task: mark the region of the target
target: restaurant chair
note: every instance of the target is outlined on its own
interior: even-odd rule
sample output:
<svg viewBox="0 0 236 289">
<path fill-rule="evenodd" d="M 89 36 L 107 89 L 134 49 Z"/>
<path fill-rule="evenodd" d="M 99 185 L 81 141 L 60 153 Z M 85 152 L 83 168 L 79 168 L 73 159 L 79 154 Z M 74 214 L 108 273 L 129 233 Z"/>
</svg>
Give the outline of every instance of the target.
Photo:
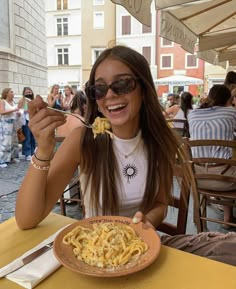
<svg viewBox="0 0 236 289">
<path fill-rule="evenodd" d="M 80 183 L 77 175 L 71 181 L 63 192 L 59 200 L 61 213 L 62 215 L 66 216 L 66 205 L 68 205 L 74 202 L 77 202 L 80 209 L 83 210 L 83 207 L 81 198 Z M 55 138 L 56 142 L 56 146 L 55 151 L 59 146 L 63 141 L 64 141 L 65 137 L 59 136 L 56 135 Z M 73 193 L 70 192 L 73 190 Z"/>
<path fill-rule="evenodd" d="M 189 135 L 188 123 L 187 119 L 166 119 L 166 120 L 168 124 L 174 132 L 175 132 L 180 136 L 184 137 L 188 137 Z"/>
<path fill-rule="evenodd" d="M 217 191 L 211 188 L 203 189 L 199 186 L 198 182 L 204 180 L 215 182 L 219 181 L 223 181 L 226 183 L 236 183 L 236 177 L 228 176 L 220 174 L 215 174 L 211 173 L 209 174 L 196 172 L 196 167 L 211 166 L 220 166 L 225 167 L 225 170 L 227 170 L 232 166 L 236 166 L 236 159 L 212 158 L 206 157 L 204 158 L 191 158 L 191 162 L 192 169 L 194 176 L 194 182 L 192 185 L 192 189 L 195 201 L 194 206 L 194 221 L 197 227 L 197 231 L 202 232 L 207 230 L 207 222 L 212 222 L 222 224 L 228 226 L 236 227 L 236 224 L 231 222 L 225 222 L 214 217 L 209 215 L 207 209 L 209 204 L 224 205 L 232 207 L 236 207 L 236 189 L 231 191 Z M 203 149 L 210 146 L 216 146 L 225 147 L 226 149 L 235 150 L 236 148 L 236 141 L 214 140 L 192 140 L 188 139 L 189 152 L 191 157 L 191 150 L 197 147 Z"/>
<path fill-rule="evenodd" d="M 168 221 L 168 217 L 158 226 L 157 230 L 169 235 L 173 235 L 184 234 L 186 233 L 188 213 L 189 204 L 189 200 L 191 188 L 191 178 L 186 178 L 184 183 L 183 179 L 185 170 L 184 171 L 183 166 L 187 166 L 190 164 L 186 161 L 182 166 L 177 162 L 174 168 L 174 193 L 171 197 L 169 202 L 168 211 L 172 214 L 171 210 L 176 210 L 177 214 L 177 218 L 175 223 Z M 176 194 L 177 189 L 180 191 Z"/>
</svg>

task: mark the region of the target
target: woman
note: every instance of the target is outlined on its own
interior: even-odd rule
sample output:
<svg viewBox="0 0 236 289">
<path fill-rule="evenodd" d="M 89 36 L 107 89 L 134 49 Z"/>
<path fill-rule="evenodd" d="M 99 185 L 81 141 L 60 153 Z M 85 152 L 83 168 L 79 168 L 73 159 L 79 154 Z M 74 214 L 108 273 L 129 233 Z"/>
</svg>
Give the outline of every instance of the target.
<svg viewBox="0 0 236 289">
<path fill-rule="evenodd" d="M 61 92 L 59 92 L 59 86 L 58 84 L 54 84 L 51 89 L 50 92 L 50 93 L 47 98 L 47 101 L 49 106 L 60 110 L 62 109 L 63 97 L 63 96 Z"/>
<path fill-rule="evenodd" d="M 118 215 L 133 217 L 133 222 L 137 223 L 141 221 L 152 227 L 157 227 L 163 220 L 166 214 L 169 198 L 172 190 L 173 178 L 173 167 L 178 156 L 179 165 L 182 165 L 183 157 L 179 142 L 167 125 L 158 100 L 148 62 L 141 54 L 127 47 L 116 46 L 104 51 L 97 59 L 92 69 L 86 91 L 88 98 L 87 114 L 86 119 L 89 123 L 93 123 L 96 117 L 101 116 L 105 117 L 109 120 L 114 137 L 110 138 L 109 134 L 100 134 L 95 138 L 91 129 L 83 127 L 77 128 L 65 139 L 54 156 L 55 139 L 54 132 L 56 128 L 66 122 L 66 117 L 61 113 L 46 109 L 46 104 L 39 98 L 30 103 L 30 127 L 36 137 L 38 148 L 32 159 L 31 164 L 19 190 L 16 205 L 16 221 L 20 229 L 29 229 L 35 227 L 49 214 L 69 182 L 78 166 L 80 166 L 80 180 L 85 209 L 85 217 L 100 215 Z M 192 243 L 184 237 L 184 244 L 192 250 Z M 188 172 L 184 172 L 184 176 L 188 179 Z M 167 237 L 165 244 L 169 242 Z"/>
<path fill-rule="evenodd" d="M 31 116 L 30 127 L 34 134 L 38 145 L 37 151 L 32 159 L 32 163 L 19 191 L 16 209 L 16 219 L 20 228 L 31 228 L 37 225 L 51 210 L 72 177 L 76 168 L 80 165 L 80 180 L 85 202 L 86 218 L 96 214 L 120 214 L 134 217 L 156 227 L 160 224 L 165 216 L 172 187 L 173 167 L 179 143 L 167 125 L 157 98 L 149 66 L 144 57 L 135 51 L 126 47 L 118 46 L 104 52 L 97 60 L 92 69 L 86 92 L 88 96 L 87 121 L 92 124 L 97 116 L 107 117 L 111 125 L 114 139 L 110 139 L 109 135 L 101 134 L 95 138 L 91 129 L 80 128 L 76 129 L 65 139 L 52 159 L 55 144 L 54 133 L 55 129 L 66 122 L 65 116 L 60 113 L 45 109 L 46 104 L 39 100 L 30 103 L 31 109 Z M 102 190 L 102 203 L 99 202 L 101 188 Z M 33 186 L 34 194 L 28 189 Z M 50 166 L 49 172 L 45 170 Z M 27 200 L 31 200 L 30 205 Z"/>
<path fill-rule="evenodd" d="M 188 116 L 189 110 L 193 109 L 192 105 L 192 101 L 193 97 L 191 93 L 187 92 L 183 92 L 181 95 L 180 104 L 175 104 L 173 105 L 164 112 L 164 114 L 166 118 L 179 119 L 187 119 L 187 114 Z"/>
<path fill-rule="evenodd" d="M 24 87 L 22 95 L 23 95 L 22 99 L 20 100 L 18 104 L 19 108 L 23 108 L 24 112 L 25 123 L 22 127 L 23 132 L 25 137 L 25 139 L 22 144 L 22 155 L 26 156 L 25 157 L 25 160 L 30 161 L 33 154 L 35 150 L 36 145 L 34 136 L 33 135 L 28 126 L 29 120 L 28 105 L 29 101 L 33 100 L 34 98 L 34 94 L 31 88 L 29 87 Z"/>
<path fill-rule="evenodd" d="M 20 162 L 16 158 L 18 155 L 18 142 L 16 129 L 17 127 L 17 119 L 20 115 L 19 109 L 14 102 L 14 91 L 10 88 L 3 89 L 0 101 L 0 168 L 6 168 L 9 162 Z"/>
<path fill-rule="evenodd" d="M 74 93 L 72 89 L 69 85 L 66 85 L 64 88 L 64 90 L 65 96 L 63 100 L 62 105 L 63 110 L 68 111 L 70 111 L 71 102 L 72 102 L 74 95 Z"/>
</svg>

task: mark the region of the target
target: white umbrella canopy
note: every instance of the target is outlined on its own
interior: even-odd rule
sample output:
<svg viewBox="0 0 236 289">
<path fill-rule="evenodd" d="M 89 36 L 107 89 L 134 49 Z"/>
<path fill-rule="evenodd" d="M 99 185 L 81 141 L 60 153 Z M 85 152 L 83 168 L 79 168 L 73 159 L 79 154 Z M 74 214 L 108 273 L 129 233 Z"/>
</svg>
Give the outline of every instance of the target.
<svg viewBox="0 0 236 289">
<path fill-rule="evenodd" d="M 168 84 L 177 85 L 199 85 L 203 84 L 203 80 L 198 78 L 190 77 L 182 75 L 174 75 L 172 76 L 160 78 L 155 80 L 155 84 L 160 85 L 170 85 Z"/>
<path fill-rule="evenodd" d="M 191 53 L 195 53 L 198 49 L 197 56 L 210 63 L 226 67 L 226 61 L 228 61 L 230 66 L 235 66 L 236 60 L 236 0 L 199 0 L 195 1 L 187 0 L 155 0 L 156 9 L 161 10 L 161 23 L 160 36 L 180 44 L 182 48 Z M 150 7 L 152 0 L 134 0 L 130 1 L 124 0 L 111 0 L 112 2 L 123 6 L 138 20 L 144 24 L 151 25 L 151 18 Z"/>
<path fill-rule="evenodd" d="M 229 61 L 229 65 L 234 65 L 236 58 L 236 0 L 211 0 L 209 1 L 195 1 L 190 3 L 186 3 L 176 7 L 169 7 L 161 11 L 161 29 L 160 36 L 180 44 L 183 48 L 191 53 L 196 52 L 196 43 L 198 51 L 197 56 L 213 64 L 218 64 L 224 66 L 224 61 Z M 162 2 L 161 0 L 157 2 Z"/>
</svg>

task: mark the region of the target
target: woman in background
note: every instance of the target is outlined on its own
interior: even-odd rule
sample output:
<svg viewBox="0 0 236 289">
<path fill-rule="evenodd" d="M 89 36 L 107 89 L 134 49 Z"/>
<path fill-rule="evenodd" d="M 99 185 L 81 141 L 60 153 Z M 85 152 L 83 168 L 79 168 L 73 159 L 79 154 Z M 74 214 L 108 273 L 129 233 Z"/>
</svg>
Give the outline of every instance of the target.
<svg viewBox="0 0 236 289">
<path fill-rule="evenodd" d="M 29 87 L 24 87 L 22 95 L 23 95 L 22 99 L 19 102 L 18 106 L 24 110 L 25 123 L 22 127 L 23 132 L 25 137 L 25 139 L 22 144 L 22 155 L 26 156 L 25 157 L 25 160 L 30 161 L 33 154 L 35 150 L 36 144 L 35 139 L 31 131 L 28 126 L 29 120 L 28 106 L 28 102 L 34 99 L 34 94 L 31 88 Z"/>
<path fill-rule="evenodd" d="M 65 96 L 63 100 L 62 106 L 63 110 L 68 111 L 70 111 L 71 102 L 72 102 L 74 95 L 74 93 L 72 89 L 69 85 L 67 85 L 64 87 L 65 95 Z"/>
<path fill-rule="evenodd" d="M 61 110 L 62 110 L 63 100 L 63 96 L 59 91 L 59 86 L 58 84 L 54 84 L 51 89 L 50 92 L 50 93 L 47 98 L 48 106 Z"/>
<path fill-rule="evenodd" d="M 9 162 L 19 162 L 19 160 L 15 158 L 18 157 L 18 141 L 16 129 L 17 127 L 17 119 L 20 115 L 19 109 L 14 102 L 14 91 L 10 88 L 3 89 L 0 101 L 0 168 L 6 168 Z"/>
</svg>

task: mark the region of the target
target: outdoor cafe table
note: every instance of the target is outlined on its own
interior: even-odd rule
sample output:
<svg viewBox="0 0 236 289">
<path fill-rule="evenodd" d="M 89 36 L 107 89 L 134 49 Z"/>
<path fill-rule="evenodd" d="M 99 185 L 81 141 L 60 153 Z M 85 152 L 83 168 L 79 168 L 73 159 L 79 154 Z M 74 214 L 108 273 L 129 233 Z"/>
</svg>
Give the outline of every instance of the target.
<svg viewBox="0 0 236 289">
<path fill-rule="evenodd" d="M 156 289 L 154 288 L 164 289 L 236 289 L 236 267 L 228 265 L 197 256 L 164 246 L 162 246 L 159 256 L 155 262 L 145 269 L 136 273 L 122 277 L 106 278 L 86 276 L 72 271 L 62 266 L 56 271 L 34 288 L 41 289 L 94 289 Z M 32 248 L 64 226 L 71 223 L 76 222 L 76 220 L 63 216 L 51 213 L 37 228 L 23 231 L 19 230 L 13 218 L 0 224 L 0 267 L 2 267 L 28 250 Z M 0 289 L 20 289 L 21 287 L 15 283 L 5 278 L 1 278 L 0 283 Z"/>
</svg>

